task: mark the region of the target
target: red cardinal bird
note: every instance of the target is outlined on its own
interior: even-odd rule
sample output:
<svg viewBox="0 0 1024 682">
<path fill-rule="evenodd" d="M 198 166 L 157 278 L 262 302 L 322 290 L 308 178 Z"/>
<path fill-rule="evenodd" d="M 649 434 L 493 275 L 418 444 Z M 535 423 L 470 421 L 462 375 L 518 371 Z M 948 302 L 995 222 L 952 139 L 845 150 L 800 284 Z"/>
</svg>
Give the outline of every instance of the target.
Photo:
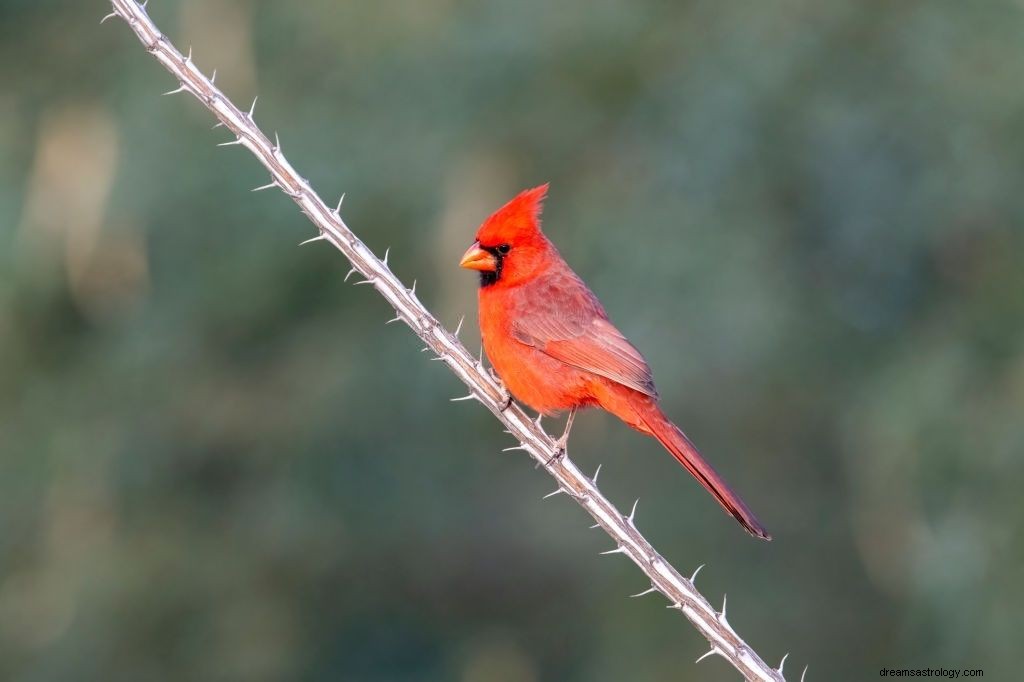
<svg viewBox="0 0 1024 682">
<path fill-rule="evenodd" d="M 480 271 L 479 318 L 484 349 L 499 376 L 513 396 L 547 416 L 569 409 L 567 426 L 558 444 L 564 449 L 576 410 L 594 405 L 614 414 L 631 427 L 658 440 L 682 464 L 750 534 L 769 541 L 770 535 L 740 498 L 725 483 L 685 435 L 660 409 L 651 371 L 643 357 L 611 323 L 599 300 L 571 269 L 540 229 L 539 217 L 548 184 L 522 192 L 487 219 L 478 230 L 475 243 L 464 253 L 460 267 Z"/>
</svg>

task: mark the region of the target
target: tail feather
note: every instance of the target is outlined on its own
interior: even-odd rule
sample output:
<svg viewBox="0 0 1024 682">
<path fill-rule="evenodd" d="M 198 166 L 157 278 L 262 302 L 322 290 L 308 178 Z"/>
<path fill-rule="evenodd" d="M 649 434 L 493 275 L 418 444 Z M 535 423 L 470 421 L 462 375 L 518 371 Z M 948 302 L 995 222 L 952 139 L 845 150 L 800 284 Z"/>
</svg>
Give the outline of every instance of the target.
<svg viewBox="0 0 1024 682">
<path fill-rule="evenodd" d="M 687 436 L 666 417 L 653 401 L 644 401 L 643 409 L 636 409 L 640 419 L 650 432 L 701 484 L 704 488 L 714 496 L 725 510 L 737 520 L 751 535 L 764 540 L 771 540 L 771 536 L 739 496 L 731 490 L 727 484 L 703 457 Z"/>
</svg>

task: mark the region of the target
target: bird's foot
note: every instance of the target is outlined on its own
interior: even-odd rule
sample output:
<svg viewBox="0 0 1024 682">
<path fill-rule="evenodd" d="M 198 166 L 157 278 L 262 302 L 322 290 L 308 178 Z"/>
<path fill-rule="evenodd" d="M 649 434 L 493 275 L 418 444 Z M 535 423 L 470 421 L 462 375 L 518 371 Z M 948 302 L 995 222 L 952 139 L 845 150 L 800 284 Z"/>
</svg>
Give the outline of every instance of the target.
<svg viewBox="0 0 1024 682">
<path fill-rule="evenodd" d="M 497 385 L 503 396 L 502 403 L 500 410 L 502 412 L 506 411 L 511 405 L 513 401 L 513 397 L 502 380 L 492 368 L 488 368 L 487 370 L 493 380 Z"/>
<path fill-rule="evenodd" d="M 545 468 L 555 462 L 559 462 L 567 456 L 567 434 L 565 434 L 555 442 L 555 454 L 550 457 L 544 464 Z"/>
<path fill-rule="evenodd" d="M 567 448 L 565 444 L 558 443 L 560 444 L 556 444 L 556 449 L 555 454 L 550 457 L 544 464 L 545 468 L 555 462 L 559 462 L 567 456 Z"/>
<path fill-rule="evenodd" d="M 567 445 L 569 436 L 577 410 L 577 408 L 573 407 L 568 417 L 565 429 L 560 438 L 555 441 L 555 454 L 545 462 L 545 467 L 549 466 L 554 462 L 559 461 L 567 455 Z M 538 416 L 538 427 L 540 418 Z"/>
</svg>

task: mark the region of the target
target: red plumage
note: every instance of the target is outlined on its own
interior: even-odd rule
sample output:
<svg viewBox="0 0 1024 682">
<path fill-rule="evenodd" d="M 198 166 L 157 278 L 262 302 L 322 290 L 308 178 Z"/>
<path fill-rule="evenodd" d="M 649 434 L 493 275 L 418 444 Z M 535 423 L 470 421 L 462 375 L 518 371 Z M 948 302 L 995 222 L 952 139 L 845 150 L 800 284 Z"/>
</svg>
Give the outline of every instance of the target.
<svg viewBox="0 0 1024 682">
<path fill-rule="evenodd" d="M 685 435 L 661 411 L 651 372 L 644 358 L 612 324 L 597 298 L 572 270 L 540 229 L 541 204 L 549 187 L 545 185 L 522 192 L 486 220 L 477 231 L 476 242 L 464 255 L 461 266 L 480 271 L 479 319 L 484 349 L 498 375 L 516 398 L 547 415 L 567 410 L 596 406 L 614 414 L 636 430 L 654 437 L 754 536 L 769 540 L 770 536 L 751 511 L 710 466 Z"/>
</svg>

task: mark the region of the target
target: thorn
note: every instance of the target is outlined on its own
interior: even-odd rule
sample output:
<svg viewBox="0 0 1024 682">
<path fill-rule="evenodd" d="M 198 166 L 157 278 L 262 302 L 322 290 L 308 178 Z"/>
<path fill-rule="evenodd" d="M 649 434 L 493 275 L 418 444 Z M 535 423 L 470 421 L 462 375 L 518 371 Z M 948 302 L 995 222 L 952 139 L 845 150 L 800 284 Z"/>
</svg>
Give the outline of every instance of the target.
<svg viewBox="0 0 1024 682">
<path fill-rule="evenodd" d="M 806 674 L 809 664 L 804 666 L 805 667 L 801 675 L 800 682 L 804 682 L 804 678 Z"/>
<path fill-rule="evenodd" d="M 186 57 L 186 63 L 191 63 L 192 61 L 192 47 L 193 46 L 189 45 L 188 54 Z"/>
<path fill-rule="evenodd" d="M 374 284 L 374 280 L 372 279 L 365 279 L 354 283 L 356 284 L 354 285 L 359 285 Z"/>
<path fill-rule="evenodd" d="M 144 0 L 141 5 L 142 9 L 145 10 L 148 4 L 149 0 Z"/>
<path fill-rule="evenodd" d="M 559 488 L 548 494 L 542 497 L 542 500 L 545 500 L 549 498 L 559 494 L 563 494 L 565 492 L 560 486 Z"/>
<path fill-rule="evenodd" d="M 600 527 L 600 525 L 599 523 L 595 523 L 588 528 L 593 529 L 595 529 Z"/>
<path fill-rule="evenodd" d="M 636 598 L 644 596 L 659 591 L 657 587 L 652 584 L 652 586 L 646 590 L 636 594 L 630 595 L 630 598 Z"/>
<path fill-rule="evenodd" d="M 698 663 L 710 656 L 715 655 L 719 653 L 717 648 L 713 647 L 709 651 L 701 656 L 697 659 L 696 659 L 695 663 Z"/>
<path fill-rule="evenodd" d="M 317 241 L 326 240 L 326 236 L 322 233 L 314 237 L 299 243 L 299 247 Z"/>
<path fill-rule="evenodd" d="M 723 594 L 723 605 L 719 617 L 720 619 L 725 620 L 726 618 L 727 594 Z"/>
<path fill-rule="evenodd" d="M 346 282 L 352 274 L 354 274 L 358 272 L 356 268 L 352 267 L 347 273 L 343 281 Z"/>
<path fill-rule="evenodd" d="M 625 553 L 625 549 L 623 546 L 619 546 L 614 549 L 598 553 L 601 555 L 609 555 L 616 554 Z"/>
<path fill-rule="evenodd" d="M 538 428 L 542 428 L 541 424 L 543 416 L 541 412 L 534 421 L 534 423 Z"/>
<path fill-rule="evenodd" d="M 595 471 L 595 472 L 592 477 L 592 483 L 596 484 L 599 474 L 601 470 L 601 464 L 599 464 Z"/>
<path fill-rule="evenodd" d="M 471 393 L 467 395 L 460 397 L 450 399 L 451 402 L 457 402 L 476 399 L 476 396 Z"/>
<path fill-rule="evenodd" d="M 187 88 L 184 83 L 181 83 L 179 87 L 173 90 L 162 93 L 163 96 L 167 96 L 184 92 L 188 89 Z"/>
<path fill-rule="evenodd" d="M 212 126 L 211 130 L 214 130 L 224 125 L 224 123 L 220 121 L 217 122 L 217 123 Z"/>
<path fill-rule="evenodd" d="M 705 565 L 706 564 L 700 564 L 695 570 L 691 576 L 690 579 L 691 584 L 693 584 L 694 583 L 697 576 L 701 570 Z"/>
<path fill-rule="evenodd" d="M 345 198 L 345 193 L 342 193 L 340 197 L 336 207 L 333 212 L 335 215 L 340 217 L 340 210 L 343 202 Z"/>
<path fill-rule="evenodd" d="M 385 324 L 390 324 L 396 322 L 401 322 L 402 320 L 401 316 L 397 315 L 393 318 L 387 321 Z M 441 359 L 439 358 L 433 358 L 436 359 Z"/>
<path fill-rule="evenodd" d="M 269 183 L 252 189 L 251 192 L 255 192 L 261 191 L 279 186 L 276 180 L 273 180 Z"/>
<path fill-rule="evenodd" d="M 464 314 L 460 319 L 454 332 L 454 335 L 457 339 L 458 337 L 464 322 L 465 318 Z"/>
<path fill-rule="evenodd" d="M 627 518 L 627 520 L 631 526 L 634 526 L 634 519 L 637 507 L 639 501 L 637 497 L 632 508 L 631 512 Z"/>
<path fill-rule="evenodd" d="M 217 73 L 217 69 L 214 69 L 211 75 L 210 80 L 211 84 L 215 84 Z"/>
<path fill-rule="evenodd" d="M 528 449 L 525 445 L 519 444 L 521 445 L 513 446 L 502 449 L 502 452 L 506 452 L 522 450 L 523 451 L 528 451 Z"/>
<path fill-rule="evenodd" d="M 788 657 L 789 653 L 787 652 L 782 658 L 779 665 L 777 669 L 777 672 L 781 675 L 783 674 L 783 670 L 785 662 Z"/>
<path fill-rule="evenodd" d="M 242 138 L 238 136 L 235 140 L 222 143 L 220 143 L 216 146 L 220 147 L 224 147 L 238 145 L 242 144 Z"/>
<path fill-rule="evenodd" d="M 390 247 L 387 247 L 384 255 L 382 261 L 384 265 L 387 265 L 389 256 Z"/>
<path fill-rule="evenodd" d="M 415 278 L 412 286 L 409 291 L 410 295 L 415 295 L 416 291 L 417 281 Z"/>
<path fill-rule="evenodd" d="M 119 16 L 117 12 L 115 11 L 103 17 L 99 22 L 101 25 L 111 18 Z"/>
<path fill-rule="evenodd" d="M 673 603 L 666 606 L 667 609 L 674 609 L 682 611 L 684 605 L 680 602 L 675 602 L 677 603 Z"/>
<path fill-rule="evenodd" d="M 255 96 L 247 115 L 247 116 L 252 122 L 255 107 L 259 96 Z"/>
<path fill-rule="evenodd" d="M 274 134 L 275 136 L 275 142 L 274 146 L 272 150 L 275 153 L 279 152 L 281 147 L 281 145 L 277 131 L 276 130 Z"/>
<path fill-rule="evenodd" d="M 482 344 L 479 351 L 478 360 L 478 364 L 482 369 L 483 367 L 483 360 L 484 350 Z"/>
<path fill-rule="evenodd" d="M 444 357 L 439 356 L 439 357 L 430 358 L 431 361 L 446 361 L 446 358 Z"/>
</svg>

